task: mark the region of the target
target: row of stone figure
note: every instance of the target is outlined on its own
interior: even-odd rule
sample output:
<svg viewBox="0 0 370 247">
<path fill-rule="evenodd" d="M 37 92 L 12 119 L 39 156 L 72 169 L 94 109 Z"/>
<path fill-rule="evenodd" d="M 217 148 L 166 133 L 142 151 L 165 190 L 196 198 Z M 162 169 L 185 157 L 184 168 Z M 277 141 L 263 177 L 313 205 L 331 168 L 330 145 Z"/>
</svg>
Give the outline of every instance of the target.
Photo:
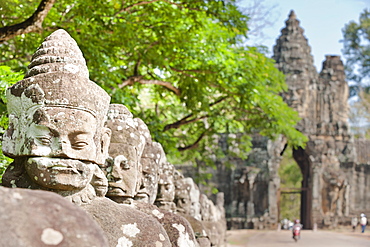
<svg viewBox="0 0 370 247">
<path fill-rule="evenodd" d="M 226 223 L 225 222 L 222 196 L 220 192 L 217 207 L 205 194 L 201 194 L 192 178 L 185 177 L 166 159 L 166 155 L 160 143 L 152 141 L 148 126 L 139 118 L 134 118 L 130 111 L 122 104 L 110 104 L 106 126 L 112 131 L 109 149 L 109 157 L 103 169 L 108 179 L 108 191 L 106 196 L 116 202 L 133 205 L 136 209 L 158 218 L 158 212 L 170 218 L 170 222 L 166 219 L 158 219 L 165 227 L 172 242 L 174 246 L 191 246 L 192 233 L 191 228 L 194 232 L 199 246 L 223 246 L 225 242 Z M 183 225 L 185 230 L 184 235 L 179 234 L 179 225 Z M 175 231 L 175 239 L 171 236 Z"/>
<path fill-rule="evenodd" d="M 77 44 L 65 30 L 57 30 L 45 39 L 33 56 L 26 77 L 7 90 L 9 126 L 3 137 L 3 153 L 14 159 L 3 175 L 2 185 L 13 189 L 0 188 L 1 206 L 0 246 L 116 246 L 121 247 L 128 246 L 224 246 L 226 226 L 224 215 L 222 193 L 216 205 L 201 193 L 191 178 L 186 178 L 169 163 L 161 145 L 153 141 L 147 126 L 141 119 L 135 118 L 124 105 L 110 103 L 110 97 L 105 91 L 90 80 L 85 60 Z M 84 231 L 80 223 L 89 226 Z M 61 195 L 64 202 L 59 201 Z"/>
</svg>

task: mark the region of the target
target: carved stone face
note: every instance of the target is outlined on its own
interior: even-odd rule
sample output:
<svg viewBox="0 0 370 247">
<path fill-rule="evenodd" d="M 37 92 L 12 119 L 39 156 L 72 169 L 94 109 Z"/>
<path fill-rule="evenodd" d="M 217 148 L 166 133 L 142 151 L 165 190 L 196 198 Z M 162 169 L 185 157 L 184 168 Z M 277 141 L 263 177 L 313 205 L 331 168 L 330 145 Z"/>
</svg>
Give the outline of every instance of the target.
<svg viewBox="0 0 370 247">
<path fill-rule="evenodd" d="M 108 165 L 107 171 L 107 175 L 109 186 L 108 191 L 106 196 L 117 202 L 123 202 L 129 199 L 133 199 L 136 193 L 138 184 L 139 174 L 138 162 L 136 152 L 134 151 L 134 147 L 127 146 L 125 145 L 113 144 L 116 148 L 121 145 L 122 150 L 126 149 L 126 152 L 121 151 L 127 156 L 122 155 L 118 155 L 114 158 L 112 163 Z M 112 148 L 112 143 L 110 147 Z"/>
<path fill-rule="evenodd" d="M 89 113 L 84 111 L 73 109 L 58 107 L 51 107 L 53 108 L 38 109 L 33 116 L 34 120 L 30 125 L 27 131 L 26 137 L 25 148 L 30 148 L 30 156 L 42 156 L 75 159 L 87 161 L 91 160 L 91 154 L 96 154 L 96 145 L 94 141 L 94 137 L 96 132 L 96 119 Z"/>
<path fill-rule="evenodd" d="M 96 129 L 96 121 L 93 115 L 87 112 L 79 110 L 59 107 L 46 107 L 35 112 L 32 122 L 27 130 L 26 137 L 25 148 L 28 148 L 32 157 L 28 158 L 25 164 L 26 170 L 31 180 L 43 187 L 61 190 L 74 190 L 84 188 L 91 180 L 93 173 L 94 166 L 90 160 L 91 153 L 96 154 L 96 146 L 94 140 Z"/>
<path fill-rule="evenodd" d="M 160 144 L 153 142 L 146 144 L 143 154 L 140 160 L 142 167 L 142 175 L 141 184 L 140 188 L 135 197 L 136 200 L 144 201 L 148 203 L 153 204 L 156 198 L 158 189 L 158 176 L 159 162 L 161 155 L 159 145 Z"/>
<path fill-rule="evenodd" d="M 190 216 L 191 205 L 191 201 L 189 191 L 190 193 L 190 187 L 189 185 L 184 178 L 176 182 L 175 199 L 176 206 L 178 211 L 181 212 L 185 214 L 189 214 Z"/>
<path fill-rule="evenodd" d="M 202 194 L 201 193 L 200 198 L 201 212 L 202 220 L 205 221 L 210 221 L 210 205 L 209 200 L 206 195 Z"/>
<path fill-rule="evenodd" d="M 106 196 L 119 203 L 130 203 L 136 194 L 140 183 L 141 175 L 141 166 L 139 160 L 144 146 L 145 140 L 140 134 L 138 122 L 134 120 L 131 113 L 124 105 L 118 104 L 111 104 L 108 115 L 108 119 L 105 126 L 112 130 L 111 142 L 109 148 L 109 154 L 111 159 L 106 170 L 109 183 L 108 192 Z"/>
<path fill-rule="evenodd" d="M 158 191 L 156 201 L 160 203 L 173 202 L 175 198 L 175 189 L 173 173 L 174 173 L 174 167 L 172 164 L 168 163 L 160 167 L 161 168 L 160 175 L 158 183 Z"/>
<path fill-rule="evenodd" d="M 192 178 L 186 178 L 187 183 L 190 187 L 189 196 L 190 194 L 190 199 L 191 203 L 190 210 L 189 214 L 196 219 L 201 220 L 200 208 L 200 204 L 199 200 L 200 196 L 200 191 L 198 187 L 194 182 Z"/>
</svg>

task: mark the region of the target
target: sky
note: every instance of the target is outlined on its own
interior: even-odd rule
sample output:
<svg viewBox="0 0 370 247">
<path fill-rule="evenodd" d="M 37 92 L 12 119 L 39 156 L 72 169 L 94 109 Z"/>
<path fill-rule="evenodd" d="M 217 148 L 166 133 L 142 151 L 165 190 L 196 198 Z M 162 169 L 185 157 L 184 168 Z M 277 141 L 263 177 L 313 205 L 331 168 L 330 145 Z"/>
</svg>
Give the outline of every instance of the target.
<svg viewBox="0 0 370 247">
<path fill-rule="evenodd" d="M 267 18 L 270 22 L 273 22 L 271 26 L 262 28 L 264 35 L 264 39 L 259 36 L 250 36 L 249 44 L 263 44 L 271 51 L 277 39 L 280 35 L 281 28 L 285 27 L 285 23 L 291 10 L 295 12 L 298 20 L 300 20 L 300 25 L 304 30 L 304 35 L 308 40 L 308 42 L 311 47 L 311 53 L 314 58 L 314 63 L 317 70 L 320 71 L 322 67 L 322 63 L 325 59 L 325 55 L 340 55 L 343 61 L 343 57 L 341 51 L 344 44 L 339 42 L 343 37 L 342 30 L 346 24 L 352 21 L 358 22 L 360 14 L 365 8 L 370 8 L 370 0 L 240 0 L 240 6 L 247 6 L 252 2 L 260 2 L 268 8 L 274 7 Z"/>
</svg>

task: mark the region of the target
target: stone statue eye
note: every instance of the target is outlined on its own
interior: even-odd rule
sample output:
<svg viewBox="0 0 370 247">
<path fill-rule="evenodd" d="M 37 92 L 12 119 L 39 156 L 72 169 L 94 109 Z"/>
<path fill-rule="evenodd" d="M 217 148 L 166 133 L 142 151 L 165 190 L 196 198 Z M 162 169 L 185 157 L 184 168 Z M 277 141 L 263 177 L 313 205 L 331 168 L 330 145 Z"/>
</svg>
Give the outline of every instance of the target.
<svg viewBox="0 0 370 247">
<path fill-rule="evenodd" d="M 120 165 L 121 169 L 128 170 L 130 167 L 127 160 L 122 160 L 120 163 Z"/>
<path fill-rule="evenodd" d="M 88 145 L 88 143 L 84 141 L 78 141 L 76 142 L 75 142 L 72 144 L 72 148 L 75 149 L 80 150 L 84 148 Z"/>
<path fill-rule="evenodd" d="M 50 145 L 51 141 L 51 137 L 49 136 L 40 136 L 35 138 L 37 138 L 37 140 L 41 143 L 39 144 L 46 145 Z"/>
</svg>

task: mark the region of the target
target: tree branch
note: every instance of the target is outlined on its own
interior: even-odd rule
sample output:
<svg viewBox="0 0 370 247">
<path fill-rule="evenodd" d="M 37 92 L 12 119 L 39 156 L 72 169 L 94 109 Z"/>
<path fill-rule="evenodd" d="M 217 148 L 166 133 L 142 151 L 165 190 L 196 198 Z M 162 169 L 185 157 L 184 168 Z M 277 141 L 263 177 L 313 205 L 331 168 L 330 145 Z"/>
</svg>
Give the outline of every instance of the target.
<svg viewBox="0 0 370 247">
<path fill-rule="evenodd" d="M 208 115 L 203 116 L 196 118 L 191 119 L 189 120 L 185 120 L 187 119 L 193 115 L 194 114 L 189 114 L 189 115 L 178 121 L 174 123 L 166 125 L 164 128 L 164 131 L 174 128 L 179 128 L 180 126 L 195 122 L 199 121 L 200 120 L 208 117 Z"/>
<path fill-rule="evenodd" d="M 141 78 L 144 76 L 133 76 L 122 82 L 124 83 L 121 84 L 117 86 L 120 88 L 122 88 L 129 85 L 132 85 L 137 82 L 137 83 L 144 84 L 153 84 L 163 86 L 165 87 L 176 94 L 178 96 L 182 95 L 181 94 L 181 90 L 174 86 L 169 82 L 157 80 L 146 80 Z"/>
<path fill-rule="evenodd" d="M 209 74 L 214 74 L 217 72 L 210 71 L 206 70 L 208 71 L 200 70 L 183 70 L 175 68 L 171 66 L 170 65 L 170 69 L 171 69 L 177 72 L 182 73 L 188 76 L 194 78 L 192 77 L 196 77 L 195 76 L 185 73 L 186 72 L 204 73 Z"/>
<path fill-rule="evenodd" d="M 199 143 L 203 138 L 207 132 L 207 130 L 203 132 L 193 144 L 183 147 L 176 148 L 180 151 L 183 151 L 196 148 L 197 147 Z"/>
<path fill-rule="evenodd" d="M 160 0 L 153 0 L 149 1 L 144 1 L 132 4 L 126 7 L 122 8 L 117 12 L 114 15 L 114 16 L 121 13 L 128 11 L 132 8 L 136 6 L 138 6 L 148 4 L 159 1 Z"/>
<path fill-rule="evenodd" d="M 193 114 L 191 113 L 183 118 L 171 124 L 169 124 L 165 126 L 163 131 L 165 131 L 174 128 L 178 128 L 183 125 L 190 123 L 195 122 L 204 118 L 208 117 L 208 115 L 196 118 L 190 119 L 192 120 L 186 120 L 193 116 Z M 224 97 L 222 97 L 217 100 L 209 105 L 211 107 L 221 102 L 227 98 L 226 96 Z"/>
<path fill-rule="evenodd" d="M 161 0 L 152 0 L 148 1 L 143 1 L 129 5 L 126 7 L 121 8 L 119 11 L 114 14 L 115 15 L 128 11 L 133 8 L 137 6 L 144 5 L 160 1 Z M 173 5 L 175 5 L 181 9 L 184 8 L 191 10 L 201 11 L 201 9 L 195 8 L 184 7 L 184 6 L 175 2 L 170 1 L 166 0 L 163 0 L 163 1 Z"/>
<path fill-rule="evenodd" d="M 42 24 L 45 18 L 52 7 L 56 0 L 42 0 L 37 9 L 33 14 L 33 15 L 26 20 L 20 23 L 13 25 L 0 28 L 0 44 L 14 37 L 22 34 L 26 34 L 32 32 L 37 32 L 41 30 L 42 28 Z"/>
</svg>

